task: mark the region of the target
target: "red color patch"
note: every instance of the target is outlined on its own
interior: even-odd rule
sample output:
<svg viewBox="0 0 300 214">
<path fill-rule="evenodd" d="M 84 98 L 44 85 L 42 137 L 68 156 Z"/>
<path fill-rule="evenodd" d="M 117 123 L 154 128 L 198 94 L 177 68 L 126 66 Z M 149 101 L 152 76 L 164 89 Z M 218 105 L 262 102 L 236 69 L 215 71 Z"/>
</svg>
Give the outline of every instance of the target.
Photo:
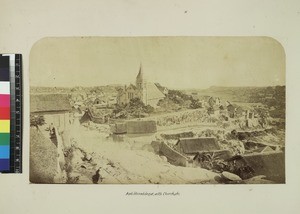
<svg viewBox="0 0 300 214">
<path fill-rule="evenodd" d="M 10 108 L 8 107 L 0 107 L 0 118 L 1 120 L 6 119 L 4 120 L 8 119 L 9 121 L 10 117 Z"/>
</svg>

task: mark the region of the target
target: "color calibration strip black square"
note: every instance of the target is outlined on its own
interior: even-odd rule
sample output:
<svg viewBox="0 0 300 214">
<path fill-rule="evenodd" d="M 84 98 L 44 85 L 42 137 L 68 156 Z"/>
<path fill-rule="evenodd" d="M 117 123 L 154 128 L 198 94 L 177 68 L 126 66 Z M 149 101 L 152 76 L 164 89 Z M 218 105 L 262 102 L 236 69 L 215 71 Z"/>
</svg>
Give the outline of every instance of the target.
<svg viewBox="0 0 300 214">
<path fill-rule="evenodd" d="M 9 56 L 1 56 L 0 59 L 0 81 L 8 81 L 10 80 L 9 71 Z"/>
</svg>

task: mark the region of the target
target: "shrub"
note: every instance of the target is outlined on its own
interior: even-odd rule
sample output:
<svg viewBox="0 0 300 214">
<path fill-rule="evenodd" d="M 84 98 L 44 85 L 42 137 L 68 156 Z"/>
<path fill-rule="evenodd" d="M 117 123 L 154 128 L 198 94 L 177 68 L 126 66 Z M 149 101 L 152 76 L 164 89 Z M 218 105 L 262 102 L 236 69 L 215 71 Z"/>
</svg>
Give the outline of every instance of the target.
<svg viewBox="0 0 300 214">
<path fill-rule="evenodd" d="M 44 125 L 45 123 L 45 121 L 44 116 L 40 115 L 35 115 L 31 114 L 30 117 L 30 127 L 36 127 L 38 130 L 38 127 Z"/>
<path fill-rule="evenodd" d="M 228 170 L 229 166 L 228 166 L 227 162 L 226 162 L 218 157 L 215 153 L 209 154 L 211 153 L 206 153 L 208 154 L 203 154 L 203 155 L 200 161 L 201 161 L 201 167 L 210 170 L 218 171 L 220 172 Z"/>
</svg>

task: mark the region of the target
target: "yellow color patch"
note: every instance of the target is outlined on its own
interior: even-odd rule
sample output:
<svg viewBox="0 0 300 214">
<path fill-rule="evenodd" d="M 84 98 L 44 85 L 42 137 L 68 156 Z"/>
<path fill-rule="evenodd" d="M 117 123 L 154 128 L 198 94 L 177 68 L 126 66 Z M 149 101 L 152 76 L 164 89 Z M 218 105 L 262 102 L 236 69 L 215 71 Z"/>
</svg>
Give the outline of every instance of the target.
<svg viewBox="0 0 300 214">
<path fill-rule="evenodd" d="M 0 120 L 0 133 L 9 133 L 10 131 L 10 120 Z"/>
</svg>

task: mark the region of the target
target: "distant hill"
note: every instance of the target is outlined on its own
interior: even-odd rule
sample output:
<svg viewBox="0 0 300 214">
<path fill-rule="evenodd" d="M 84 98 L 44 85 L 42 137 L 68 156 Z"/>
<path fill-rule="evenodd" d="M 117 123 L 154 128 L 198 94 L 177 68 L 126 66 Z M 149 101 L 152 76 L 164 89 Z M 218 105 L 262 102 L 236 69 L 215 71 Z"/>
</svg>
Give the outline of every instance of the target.
<svg viewBox="0 0 300 214">
<path fill-rule="evenodd" d="M 271 99 L 280 98 L 280 101 L 285 101 L 285 86 L 260 87 L 220 87 L 214 86 L 207 89 L 202 89 L 196 90 L 198 89 L 185 90 L 185 93 L 190 94 L 192 94 L 199 97 L 204 96 L 210 96 L 219 97 L 226 100 L 234 102 L 258 103 L 261 102 L 265 103 L 266 98 L 267 99 Z"/>
</svg>

